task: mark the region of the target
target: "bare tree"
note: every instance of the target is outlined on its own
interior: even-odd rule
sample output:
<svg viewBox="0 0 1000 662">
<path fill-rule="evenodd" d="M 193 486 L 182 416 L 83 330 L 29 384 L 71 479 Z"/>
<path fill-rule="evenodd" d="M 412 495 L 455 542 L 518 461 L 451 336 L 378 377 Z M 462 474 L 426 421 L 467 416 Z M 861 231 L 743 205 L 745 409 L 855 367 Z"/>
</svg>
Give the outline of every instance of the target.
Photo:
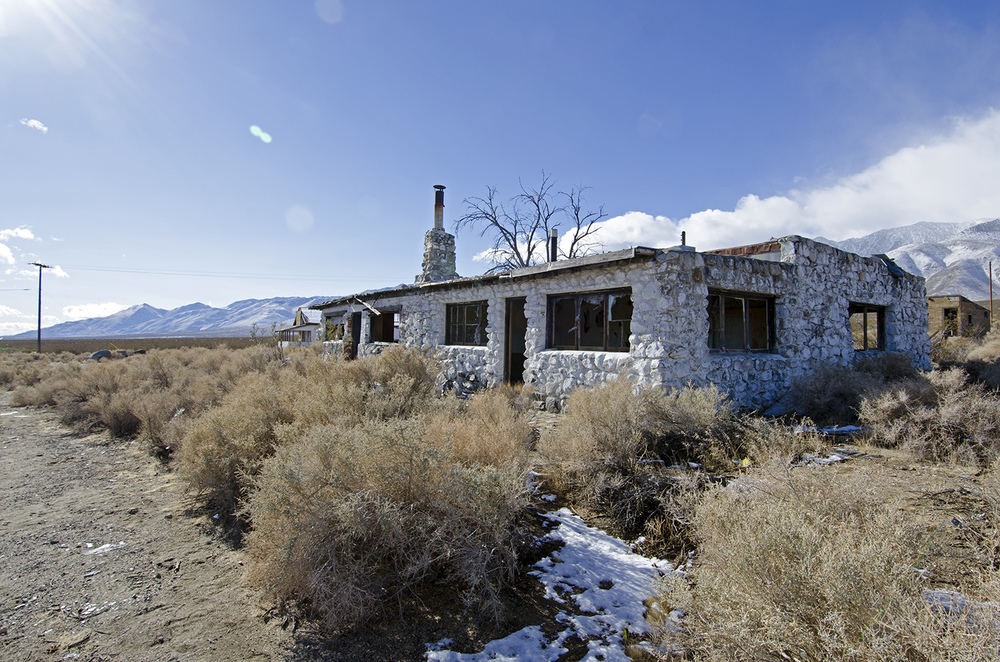
<svg viewBox="0 0 1000 662">
<path fill-rule="evenodd" d="M 560 256 L 567 259 L 593 253 L 600 245 L 592 238 L 597 229 L 594 225 L 606 217 L 603 205 L 594 212 L 584 209 L 584 193 L 588 187 L 575 187 L 567 191 L 555 191 L 551 177 L 543 171 L 538 187 L 530 188 L 519 181 L 521 192 L 504 202 L 499 198 L 496 187 L 488 187 L 485 197 L 465 198 L 466 213 L 455 222 L 456 232 L 468 227 L 479 231 L 480 235 L 491 237 L 493 244 L 488 254 L 495 266 L 488 271 L 492 272 L 528 266 L 545 261 L 545 246 L 550 230 L 567 225 L 570 240 L 561 242 L 567 247 L 564 252 L 560 247 Z"/>
</svg>

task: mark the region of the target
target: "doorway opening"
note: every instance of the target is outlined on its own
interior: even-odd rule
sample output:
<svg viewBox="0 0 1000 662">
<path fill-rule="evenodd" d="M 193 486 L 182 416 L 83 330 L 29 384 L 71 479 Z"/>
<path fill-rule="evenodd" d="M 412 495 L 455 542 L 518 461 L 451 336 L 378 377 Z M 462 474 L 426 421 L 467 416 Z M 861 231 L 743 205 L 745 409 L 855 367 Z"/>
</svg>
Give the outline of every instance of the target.
<svg viewBox="0 0 1000 662">
<path fill-rule="evenodd" d="M 504 354 L 504 378 L 507 383 L 514 384 L 524 383 L 524 367 L 525 359 L 527 322 L 525 314 L 526 297 L 506 298 L 506 312 Z"/>
</svg>

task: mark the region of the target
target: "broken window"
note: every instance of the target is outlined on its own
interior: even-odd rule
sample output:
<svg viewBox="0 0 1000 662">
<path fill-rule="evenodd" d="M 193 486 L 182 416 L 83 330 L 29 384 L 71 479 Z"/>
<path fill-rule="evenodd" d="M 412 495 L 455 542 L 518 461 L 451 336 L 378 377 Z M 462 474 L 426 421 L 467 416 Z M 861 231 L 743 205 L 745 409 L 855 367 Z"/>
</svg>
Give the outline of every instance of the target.
<svg viewBox="0 0 1000 662">
<path fill-rule="evenodd" d="M 487 301 L 456 304 L 448 304 L 446 308 L 446 345 L 457 345 L 485 346 L 487 342 Z"/>
<path fill-rule="evenodd" d="M 614 351 L 628 352 L 633 308 L 630 291 L 618 291 L 616 292 L 584 293 L 550 296 L 548 302 L 548 347 L 558 349 Z"/>
<path fill-rule="evenodd" d="M 344 335 L 345 327 L 344 323 L 336 323 L 332 322 L 331 318 L 326 318 L 325 329 L 325 339 L 329 341 L 335 341 L 342 340 Z"/>
<path fill-rule="evenodd" d="M 371 328 L 370 333 L 372 342 L 383 342 L 392 343 L 399 342 L 400 335 L 399 330 L 399 312 L 385 312 L 378 315 L 370 315 Z"/>
<path fill-rule="evenodd" d="M 774 347 L 774 298 L 754 294 L 719 292 L 710 292 L 708 298 L 709 334 L 708 344 L 711 351 L 720 352 L 771 352 Z"/>
<path fill-rule="evenodd" d="M 872 350 L 885 350 L 885 307 L 866 304 L 849 303 L 850 324 L 854 349 L 859 351 Z"/>
</svg>

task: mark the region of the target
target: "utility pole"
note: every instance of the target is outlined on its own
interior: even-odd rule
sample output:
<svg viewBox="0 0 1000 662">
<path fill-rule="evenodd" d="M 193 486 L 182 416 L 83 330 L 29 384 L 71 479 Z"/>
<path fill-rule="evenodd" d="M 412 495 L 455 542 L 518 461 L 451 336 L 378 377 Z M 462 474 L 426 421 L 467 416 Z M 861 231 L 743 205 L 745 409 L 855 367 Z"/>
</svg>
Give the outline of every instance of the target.
<svg viewBox="0 0 1000 662">
<path fill-rule="evenodd" d="M 42 278 L 42 270 L 45 268 L 53 268 L 49 265 L 45 265 L 38 262 L 33 262 L 32 265 L 39 268 L 38 300 L 38 311 L 37 334 L 37 352 L 41 354 L 41 333 L 42 311 L 42 290 L 41 286 Z"/>
<path fill-rule="evenodd" d="M 989 286 L 990 300 L 990 329 L 992 330 L 994 323 L 994 315 L 993 292 L 992 260 L 989 263 L 989 280 L 990 288 Z"/>
</svg>

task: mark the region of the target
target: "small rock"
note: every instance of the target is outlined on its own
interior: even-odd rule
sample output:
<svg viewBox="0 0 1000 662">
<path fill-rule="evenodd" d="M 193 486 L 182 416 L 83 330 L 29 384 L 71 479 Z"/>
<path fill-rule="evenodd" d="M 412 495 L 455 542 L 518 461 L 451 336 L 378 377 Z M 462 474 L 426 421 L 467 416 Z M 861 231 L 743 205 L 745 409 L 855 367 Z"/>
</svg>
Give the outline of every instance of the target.
<svg viewBox="0 0 1000 662">
<path fill-rule="evenodd" d="M 60 647 L 65 649 L 69 649 L 82 644 L 88 640 L 92 636 L 92 631 L 88 629 L 85 629 L 75 634 L 70 633 L 62 636 L 58 642 Z"/>
</svg>

